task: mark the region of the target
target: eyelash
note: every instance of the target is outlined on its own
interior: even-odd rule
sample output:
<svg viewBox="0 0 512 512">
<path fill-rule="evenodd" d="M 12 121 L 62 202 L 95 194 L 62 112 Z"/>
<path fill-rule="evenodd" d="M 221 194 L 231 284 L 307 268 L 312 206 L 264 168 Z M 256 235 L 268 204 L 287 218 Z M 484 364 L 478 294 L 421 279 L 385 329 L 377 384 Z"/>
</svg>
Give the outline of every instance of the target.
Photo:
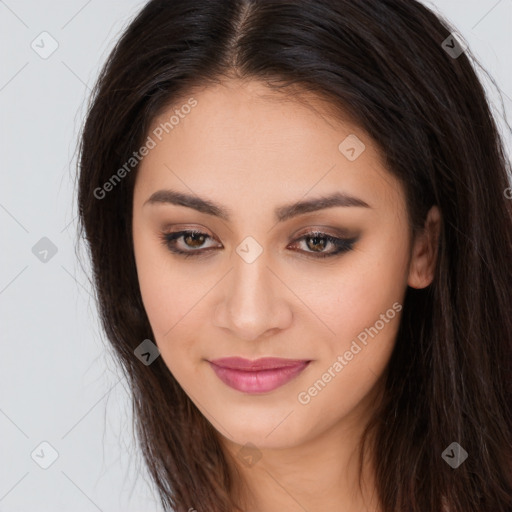
<svg viewBox="0 0 512 512">
<path fill-rule="evenodd" d="M 335 256 L 352 250 L 357 238 L 345 239 L 339 238 L 317 231 L 313 231 L 303 235 L 295 240 L 295 242 L 310 238 L 320 238 L 324 240 L 328 243 L 332 243 L 335 247 L 335 251 L 328 253 L 316 253 L 313 251 L 301 251 L 315 258 L 322 259 Z M 168 250 L 185 258 L 202 256 L 216 248 L 198 249 L 187 251 L 176 248 L 175 244 L 177 239 L 187 235 L 198 236 L 204 236 L 208 239 L 213 238 L 205 233 L 197 230 L 184 230 L 179 232 L 167 233 L 162 233 L 162 243 Z"/>
</svg>

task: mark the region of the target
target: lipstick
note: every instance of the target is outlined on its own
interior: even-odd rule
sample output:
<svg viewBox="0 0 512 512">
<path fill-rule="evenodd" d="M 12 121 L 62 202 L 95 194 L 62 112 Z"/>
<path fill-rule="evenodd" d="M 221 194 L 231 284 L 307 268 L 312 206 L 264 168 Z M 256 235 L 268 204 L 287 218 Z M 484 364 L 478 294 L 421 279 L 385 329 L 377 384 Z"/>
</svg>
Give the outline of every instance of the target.
<svg viewBox="0 0 512 512">
<path fill-rule="evenodd" d="M 253 361 L 238 357 L 230 357 L 209 361 L 211 367 L 221 381 L 232 388 L 242 392 L 253 394 L 269 392 L 285 384 L 302 372 L 308 365 L 312 361 L 306 360 L 296 360 L 277 358 L 263 358 Z"/>
</svg>

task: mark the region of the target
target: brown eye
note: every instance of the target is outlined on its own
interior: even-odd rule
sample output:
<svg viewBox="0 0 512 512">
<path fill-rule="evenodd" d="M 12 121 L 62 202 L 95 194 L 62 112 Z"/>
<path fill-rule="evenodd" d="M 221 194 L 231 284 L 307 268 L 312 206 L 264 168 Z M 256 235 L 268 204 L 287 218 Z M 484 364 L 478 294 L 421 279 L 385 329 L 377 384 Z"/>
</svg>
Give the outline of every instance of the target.
<svg viewBox="0 0 512 512">
<path fill-rule="evenodd" d="M 202 248 L 207 240 L 213 238 L 205 233 L 194 230 L 186 230 L 172 233 L 163 233 L 162 240 L 164 244 L 171 252 L 185 256 L 185 257 L 203 255 L 215 247 L 211 247 Z M 179 243 L 181 238 L 181 243 Z"/>
<path fill-rule="evenodd" d="M 312 232 L 304 235 L 296 240 L 296 242 L 306 241 L 305 243 L 307 250 L 301 251 L 316 257 L 323 258 L 333 256 L 341 253 L 350 251 L 357 240 L 357 237 L 349 239 L 338 238 L 321 232 Z M 330 246 L 332 251 L 325 251 L 326 247 Z"/>
<path fill-rule="evenodd" d="M 320 232 L 311 232 L 304 235 L 296 240 L 293 245 L 298 246 L 297 242 L 305 242 L 306 249 L 299 249 L 299 251 L 310 255 L 317 258 L 324 258 L 334 256 L 338 254 L 350 251 L 358 238 L 345 239 L 336 237 Z M 185 230 L 172 233 L 163 233 L 162 240 L 164 244 L 171 252 L 181 255 L 185 257 L 205 255 L 215 248 L 222 248 L 213 246 L 203 247 L 207 240 L 213 238 L 207 234 L 200 231 L 192 230 Z M 331 246 L 331 251 L 325 250 Z"/>
<path fill-rule="evenodd" d="M 328 241 L 326 237 L 316 236 L 312 237 L 308 237 L 304 240 L 311 241 L 313 242 L 311 244 L 307 243 L 308 248 L 315 252 L 319 252 L 323 251 L 329 242 Z"/>
<path fill-rule="evenodd" d="M 184 241 L 186 245 L 197 248 L 204 244 L 206 237 L 204 234 L 200 234 L 192 233 L 187 235 L 183 235 L 183 241 Z"/>
</svg>

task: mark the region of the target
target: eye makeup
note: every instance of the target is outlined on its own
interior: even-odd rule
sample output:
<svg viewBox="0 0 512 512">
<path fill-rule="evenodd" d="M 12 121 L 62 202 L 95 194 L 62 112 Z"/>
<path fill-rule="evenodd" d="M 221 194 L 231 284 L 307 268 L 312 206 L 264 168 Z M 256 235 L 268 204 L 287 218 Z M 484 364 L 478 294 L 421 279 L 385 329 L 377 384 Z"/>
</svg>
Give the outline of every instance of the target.
<svg viewBox="0 0 512 512">
<path fill-rule="evenodd" d="M 342 238 L 317 230 L 311 230 L 292 241 L 288 246 L 295 250 L 302 242 L 304 249 L 298 249 L 298 252 L 309 255 L 313 258 L 318 258 L 322 259 L 335 256 L 352 250 L 354 245 L 359 237 L 346 238 Z M 162 242 L 171 253 L 187 258 L 190 257 L 203 257 L 211 254 L 214 250 L 223 248 L 214 246 L 203 247 L 208 240 L 215 240 L 209 235 L 199 230 L 191 229 L 172 232 L 162 232 L 160 236 Z M 330 247 L 330 250 L 325 251 L 325 249 Z M 314 250 L 316 246 L 319 250 Z"/>
</svg>

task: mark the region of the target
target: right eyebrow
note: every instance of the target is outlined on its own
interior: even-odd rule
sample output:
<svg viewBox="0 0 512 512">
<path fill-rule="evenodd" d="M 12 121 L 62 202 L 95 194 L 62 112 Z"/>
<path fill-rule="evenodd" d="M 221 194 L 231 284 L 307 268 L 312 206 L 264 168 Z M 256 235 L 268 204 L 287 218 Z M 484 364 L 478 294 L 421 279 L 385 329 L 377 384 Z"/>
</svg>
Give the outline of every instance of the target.
<svg viewBox="0 0 512 512">
<path fill-rule="evenodd" d="M 277 222 L 283 222 L 291 218 L 307 213 L 333 207 L 357 207 L 372 208 L 366 202 L 359 198 L 339 192 L 336 192 L 330 195 L 296 202 L 278 207 L 274 211 L 275 218 Z M 168 189 L 164 189 L 155 192 L 146 200 L 143 206 L 147 204 L 156 204 L 167 203 L 190 208 L 206 214 L 216 216 L 228 222 L 232 219 L 233 213 L 230 209 L 206 199 Z"/>
</svg>

